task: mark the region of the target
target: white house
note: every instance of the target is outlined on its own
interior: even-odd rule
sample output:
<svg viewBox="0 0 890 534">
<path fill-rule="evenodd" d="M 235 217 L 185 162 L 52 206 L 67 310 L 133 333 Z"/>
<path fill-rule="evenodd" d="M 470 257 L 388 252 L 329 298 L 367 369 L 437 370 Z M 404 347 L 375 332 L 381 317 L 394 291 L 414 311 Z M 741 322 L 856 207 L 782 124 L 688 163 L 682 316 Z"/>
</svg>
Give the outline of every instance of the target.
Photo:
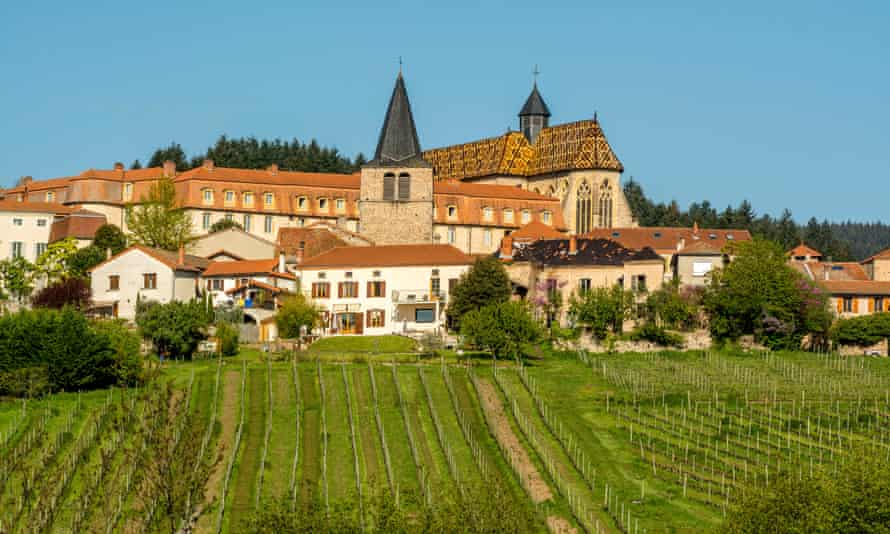
<svg viewBox="0 0 890 534">
<path fill-rule="evenodd" d="M 58 218 L 76 211 L 72 208 L 54 203 L 17 201 L 12 199 L 0 200 L 0 260 L 10 258 L 23 257 L 32 263 L 45 251 L 50 240 L 50 231 L 54 221 Z"/>
<path fill-rule="evenodd" d="M 354 247 L 339 247 L 306 260 L 297 266 L 302 291 L 324 310 L 324 322 L 323 333 L 340 334 L 364 334 L 375 335 L 391 333 L 434 332 L 443 326 L 445 309 L 451 289 L 473 262 L 473 258 L 450 245 L 421 244 Z"/>
<path fill-rule="evenodd" d="M 91 285 L 94 309 L 105 314 L 131 320 L 135 318 L 137 300 L 150 300 L 166 303 L 176 300 L 188 301 L 199 296 L 199 282 L 201 274 L 210 262 L 204 258 L 169 251 L 137 245 L 128 248 L 91 269 Z"/>
<path fill-rule="evenodd" d="M 243 308 L 262 308 L 274 310 L 279 296 L 283 293 L 295 293 L 298 288 L 296 276 L 285 269 L 283 254 L 278 259 L 238 260 L 212 261 L 202 274 L 203 286 L 212 297 L 215 304 L 220 304 L 228 301 L 241 303 Z"/>
<path fill-rule="evenodd" d="M 275 257 L 276 243 L 249 233 L 237 227 L 233 227 L 225 230 L 200 236 L 189 243 L 188 248 L 189 252 L 197 256 L 204 257 L 215 261 L 236 260 L 257 260 Z"/>
</svg>

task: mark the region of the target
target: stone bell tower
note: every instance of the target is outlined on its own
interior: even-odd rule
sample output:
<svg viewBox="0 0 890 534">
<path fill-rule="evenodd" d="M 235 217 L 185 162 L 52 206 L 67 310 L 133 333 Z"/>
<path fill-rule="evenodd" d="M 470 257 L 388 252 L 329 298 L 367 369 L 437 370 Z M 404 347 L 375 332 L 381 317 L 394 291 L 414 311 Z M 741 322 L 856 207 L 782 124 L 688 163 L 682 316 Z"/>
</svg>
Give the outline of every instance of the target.
<svg viewBox="0 0 890 534">
<path fill-rule="evenodd" d="M 410 244 L 433 243 L 433 177 L 432 166 L 423 159 L 414 121 L 403 77 L 400 71 L 389 103 L 373 160 L 361 168 L 361 188 L 359 204 L 359 233 L 378 244 Z"/>
</svg>

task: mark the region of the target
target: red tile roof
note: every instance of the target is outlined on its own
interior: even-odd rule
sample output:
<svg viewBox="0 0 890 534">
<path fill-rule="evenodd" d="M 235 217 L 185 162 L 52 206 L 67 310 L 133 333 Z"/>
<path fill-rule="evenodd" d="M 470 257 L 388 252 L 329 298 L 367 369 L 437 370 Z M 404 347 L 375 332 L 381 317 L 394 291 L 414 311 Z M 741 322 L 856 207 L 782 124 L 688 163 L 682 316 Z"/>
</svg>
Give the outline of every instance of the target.
<svg viewBox="0 0 890 534">
<path fill-rule="evenodd" d="M 804 256 L 817 257 L 821 257 L 822 253 L 808 246 L 802 242 L 797 246 L 788 252 L 788 255 L 792 257 Z"/>
<path fill-rule="evenodd" d="M 22 185 L 3 190 L 5 194 L 10 194 L 23 192 L 27 189 L 29 191 L 39 191 L 49 189 L 63 188 L 68 186 L 73 177 L 63 177 L 59 178 L 42 180 L 34 180 Z"/>
<path fill-rule="evenodd" d="M 127 254 L 134 250 L 140 251 L 163 263 L 171 269 L 178 270 L 198 272 L 202 272 L 211 262 L 205 258 L 200 257 L 187 254 L 184 255 L 184 263 L 179 263 L 179 253 L 140 245 L 133 245 L 88 270 L 91 272 L 123 255 Z"/>
<path fill-rule="evenodd" d="M 339 189 L 360 189 L 360 177 L 352 174 L 317 173 L 307 172 L 281 171 L 216 167 L 210 168 L 203 166 L 182 173 L 177 176 L 175 181 L 202 180 L 221 182 L 292 186 L 304 186 Z"/>
<path fill-rule="evenodd" d="M 464 182 L 460 182 L 456 180 L 438 180 L 434 182 L 434 194 L 451 195 L 462 195 L 483 198 L 516 199 L 558 202 L 558 199 L 521 188 L 517 186 Z"/>
<path fill-rule="evenodd" d="M 834 295 L 850 295 L 863 296 L 880 295 L 878 296 L 890 295 L 890 282 L 867 280 L 831 280 L 819 282 L 827 291 Z"/>
<path fill-rule="evenodd" d="M 807 262 L 789 262 L 789 264 L 813 280 L 821 281 L 825 281 L 827 273 L 829 281 L 869 281 L 870 279 L 864 269 L 859 263 L 853 262 L 831 262 L 809 261 Z"/>
<path fill-rule="evenodd" d="M 566 236 L 552 227 L 539 221 L 532 221 L 514 232 L 510 234 L 514 242 L 529 241 L 535 241 L 545 239 L 562 239 Z"/>
<path fill-rule="evenodd" d="M 47 213 L 52 214 L 69 214 L 75 211 L 75 208 L 65 206 L 61 204 L 55 203 L 24 201 L 19 201 L 12 199 L 4 199 L 0 201 L 0 211 L 21 212 Z"/>
<path fill-rule="evenodd" d="M 861 263 L 867 263 L 872 261 L 876 259 L 890 259 L 890 248 L 878 252 L 870 257 L 862 261 Z"/>
<path fill-rule="evenodd" d="M 331 231 L 326 228 L 311 227 L 297 228 L 288 227 L 279 229 L 278 236 L 278 250 L 289 256 L 295 256 L 298 250 L 303 249 L 303 258 L 311 258 L 334 248 L 348 245 Z"/>
<path fill-rule="evenodd" d="M 81 209 L 53 222 L 51 226 L 49 241 L 51 243 L 71 237 L 77 239 L 93 239 L 97 230 L 107 222 L 105 214 L 103 214 Z"/>
<path fill-rule="evenodd" d="M 250 260 L 220 261 L 211 262 L 202 275 L 206 277 L 215 276 L 228 276 L 258 274 L 271 274 L 277 267 L 278 263 L 277 259 Z"/>
<path fill-rule="evenodd" d="M 231 295 L 244 290 L 251 287 L 263 289 L 270 291 L 275 294 L 282 293 L 280 292 L 287 291 L 283 288 L 279 288 L 259 281 L 253 280 L 249 280 L 246 284 L 231 288 L 224 293 Z"/>
<path fill-rule="evenodd" d="M 458 265 L 468 265 L 473 263 L 473 258 L 465 254 L 458 249 L 450 245 L 436 244 L 421 244 L 417 245 L 383 245 L 364 247 L 339 247 L 304 261 L 298 268 L 302 269 L 384 267 Z"/>
</svg>

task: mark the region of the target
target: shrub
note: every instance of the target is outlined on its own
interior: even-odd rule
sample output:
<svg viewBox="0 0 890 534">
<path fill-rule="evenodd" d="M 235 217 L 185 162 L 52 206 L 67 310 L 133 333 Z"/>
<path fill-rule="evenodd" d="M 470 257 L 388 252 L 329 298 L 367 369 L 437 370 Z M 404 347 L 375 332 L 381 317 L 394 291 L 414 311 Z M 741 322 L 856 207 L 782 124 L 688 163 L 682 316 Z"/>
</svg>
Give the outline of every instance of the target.
<svg viewBox="0 0 890 534">
<path fill-rule="evenodd" d="M 646 300 L 646 310 L 649 320 L 655 321 L 659 324 L 669 328 L 689 330 L 695 327 L 698 322 L 698 306 L 700 299 L 700 293 L 695 291 L 680 290 L 679 279 L 665 284 L 659 289 L 650 293 Z"/>
<path fill-rule="evenodd" d="M 682 347 L 684 343 L 682 335 L 668 330 L 650 321 L 646 321 L 635 329 L 630 334 L 630 339 L 634 341 L 646 341 L 667 347 Z"/>
<path fill-rule="evenodd" d="M 518 357 L 522 354 L 524 345 L 539 340 L 542 334 L 540 326 L 532 317 L 528 307 L 525 303 L 513 301 L 490 304 L 478 310 L 471 311 L 466 314 L 461 322 L 461 333 L 473 346 L 487 350 L 498 357 Z"/>
<path fill-rule="evenodd" d="M 238 330 L 235 326 L 227 322 L 221 321 L 216 324 L 216 335 L 219 345 L 219 352 L 224 356 L 233 356 L 238 353 L 239 345 L 239 334 Z"/>
<path fill-rule="evenodd" d="M 144 339 L 150 340 L 154 345 L 160 356 L 172 358 L 191 358 L 199 342 L 206 338 L 206 330 L 212 319 L 212 313 L 203 301 L 194 300 L 190 302 L 183 302 L 175 301 L 164 304 L 153 302 L 142 302 L 137 305 L 136 322 Z"/>
<path fill-rule="evenodd" d="M 886 338 L 890 338 L 890 313 L 878 313 L 846 319 L 839 319 L 832 329 L 831 337 L 836 343 L 847 345 L 869 346 L 877 343 Z"/>
<path fill-rule="evenodd" d="M 106 250 L 110 250 L 113 255 L 118 254 L 126 248 L 127 244 L 126 237 L 120 228 L 112 224 L 104 224 L 97 229 L 94 237 L 92 245 L 99 249 L 104 255 Z"/>
<path fill-rule="evenodd" d="M 310 300 L 302 294 L 297 294 L 283 300 L 276 316 L 276 322 L 279 332 L 279 337 L 284 338 L 298 338 L 302 336 L 304 328 L 308 334 L 319 322 L 320 316 L 320 309 Z"/>
<path fill-rule="evenodd" d="M 570 316 L 578 323 L 591 329 L 595 338 L 604 340 L 609 332 L 618 334 L 622 332 L 624 320 L 629 317 L 634 305 L 634 298 L 632 293 L 624 290 L 621 286 L 616 285 L 611 288 L 595 288 L 578 295 L 573 295 L 570 301 Z"/>
<path fill-rule="evenodd" d="M 478 258 L 472 267 L 462 275 L 458 282 L 449 295 L 449 302 L 446 311 L 447 317 L 452 328 L 459 329 L 462 317 L 468 312 L 479 309 L 487 305 L 500 303 L 508 301 L 512 292 L 509 277 L 504 267 L 498 259 L 492 257 Z"/>
<path fill-rule="evenodd" d="M 90 284 L 87 280 L 77 277 L 72 277 L 56 281 L 41 290 L 32 297 L 32 305 L 36 307 L 47 308 L 60 309 L 66 306 L 72 307 L 76 309 L 84 309 L 89 305 L 91 297 L 91 289 Z"/>
<path fill-rule="evenodd" d="M 92 322 L 93 329 L 107 338 L 114 353 L 117 385 L 128 386 L 134 386 L 142 383 L 144 379 L 142 360 L 140 353 L 140 339 L 136 332 L 127 326 L 126 321 L 119 319 L 105 319 Z"/>
<path fill-rule="evenodd" d="M 82 277 L 86 277 L 90 269 L 105 260 L 106 256 L 106 252 L 95 246 L 91 245 L 78 250 L 68 258 L 68 266 L 71 276 Z"/>
</svg>

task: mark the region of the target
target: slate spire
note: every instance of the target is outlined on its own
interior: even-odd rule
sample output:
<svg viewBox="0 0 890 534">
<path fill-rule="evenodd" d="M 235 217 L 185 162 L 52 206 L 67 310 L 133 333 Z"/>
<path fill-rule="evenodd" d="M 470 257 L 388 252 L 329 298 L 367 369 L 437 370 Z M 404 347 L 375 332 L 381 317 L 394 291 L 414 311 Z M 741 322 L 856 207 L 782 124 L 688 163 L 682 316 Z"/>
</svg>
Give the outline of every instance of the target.
<svg viewBox="0 0 890 534">
<path fill-rule="evenodd" d="M 530 143 L 534 143 L 542 129 L 547 128 L 549 124 L 550 111 L 539 92 L 535 81 L 532 91 L 519 113 L 520 123 L 520 130 Z"/>
<path fill-rule="evenodd" d="M 551 116 L 549 109 L 541 96 L 535 82 L 533 89 L 519 113 L 519 117 L 536 115 L 540 116 L 549 117 Z"/>
<path fill-rule="evenodd" d="M 394 89 L 388 106 L 375 153 L 374 161 L 370 162 L 370 166 L 395 166 L 406 167 L 429 166 L 422 158 L 420 145 L 402 73 L 400 72 L 397 77 Z"/>
</svg>

